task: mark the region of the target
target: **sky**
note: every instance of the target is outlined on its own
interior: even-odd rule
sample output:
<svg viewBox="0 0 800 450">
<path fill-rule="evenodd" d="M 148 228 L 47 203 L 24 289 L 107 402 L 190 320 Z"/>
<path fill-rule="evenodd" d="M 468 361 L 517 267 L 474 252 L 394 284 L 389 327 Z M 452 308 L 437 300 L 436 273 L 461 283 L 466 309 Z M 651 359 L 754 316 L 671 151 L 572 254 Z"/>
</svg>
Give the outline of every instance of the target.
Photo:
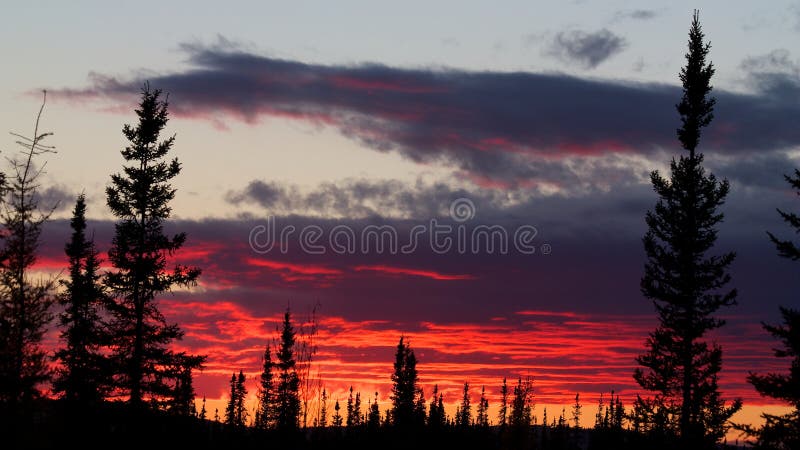
<svg viewBox="0 0 800 450">
<path fill-rule="evenodd" d="M 83 1 L 18 3 L 5 8 L 11 18 L 0 27 L 0 52 L 6 62 L 0 74 L 0 127 L 30 135 L 44 88 L 49 92 L 42 122 L 58 152 L 49 156 L 41 188 L 42 202 L 57 208 L 45 232 L 39 269 L 52 272 L 63 267 L 70 209 L 77 194 L 85 191 L 97 245 L 108 248 L 114 223 L 105 205 L 105 186 L 122 165 L 123 124 L 135 121 L 133 110 L 143 82 L 169 93 L 174 153 L 183 163 L 168 229 L 188 231 L 188 244 L 175 260 L 200 266 L 204 271 L 199 286 L 161 297 L 161 310 L 187 332 L 179 347 L 209 356 L 206 367 L 197 377 L 197 392 L 221 410 L 230 373 L 242 369 L 252 378 L 258 374 L 261 355 L 287 305 L 301 323 L 317 304 L 319 325 L 315 369 L 332 398 L 343 399 L 349 385 L 370 399 L 377 390 L 382 406 L 388 401 L 392 355 L 400 335 L 407 336 L 420 361 L 421 382 L 427 394 L 438 383 L 453 410 L 463 382 L 485 387 L 494 412 L 502 379 L 533 376 L 539 413 L 569 405 L 578 391 L 588 405 L 613 389 L 629 404 L 639 391 L 631 376 L 648 332 L 656 326 L 653 304 L 642 296 L 644 215 L 657 201 L 648 181 L 650 170 L 665 171 L 681 150 L 676 140 L 678 83 L 694 3 L 685 2 L 583 1 L 567 2 L 267 2 L 138 2 L 125 5 Z M 751 421 L 771 404 L 745 382 L 749 370 L 780 370 L 760 322 L 777 322 L 779 305 L 796 306 L 797 267 L 779 258 L 764 232 L 792 237 L 774 209 L 796 210 L 799 202 L 782 177 L 800 165 L 800 56 L 795 46 L 800 34 L 800 3 L 704 2 L 700 15 L 714 65 L 715 118 L 700 142 L 708 170 L 732 183 L 716 250 L 738 252 L 731 270 L 739 304 L 722 312 L 728 324 L 709 337 L 724 346 L 724 371 L 720 382 L 726 396 L 745 399 L 742 420 Z M 14 155 L 13 137 L 0 141 L 4 155 Z"/>
</svg>

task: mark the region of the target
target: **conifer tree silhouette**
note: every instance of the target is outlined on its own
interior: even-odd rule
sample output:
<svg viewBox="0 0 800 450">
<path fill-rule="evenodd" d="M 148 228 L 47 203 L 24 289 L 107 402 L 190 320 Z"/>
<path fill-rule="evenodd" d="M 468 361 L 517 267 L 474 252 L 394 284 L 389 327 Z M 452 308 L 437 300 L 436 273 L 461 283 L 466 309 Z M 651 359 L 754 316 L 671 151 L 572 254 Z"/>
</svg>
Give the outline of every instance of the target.
<svg viewBox="0 0 800 450">
<path fill-rule="evenodd" d="M 754 446 L 759 449 L 777 449 L 784 450 L 800 448 L 800 311 L 781 307 L 781 312 L 783 323 L 778 326 L 763 324 L 764 329 L 775 338 L 781 341 L 782 347 L 774 350 L 775 356 L 779 358 L 790 358 L 789 364 L 790 368 L 788 374 L 780 373 L 770 373 L 764 374 L 750 373 L 748 380 L 762 396 L 768 397 L 784 402 L 795 409 L 784 415 L 778 415 L 762 413 L 765 423 L 761 428 L 740 425 L 736 427 L 757 438 Z"/>
<path fill-rule="evenodd" d="M 267 345 L 264 352 L 262 364 L 262 372 L 259 379 L 258 404 L 255 415 L 254 426 L 259 429 L 263 430 L 273 428 L 275 423 L 276 402 L 275 399 L 275 388 L 273 372 L 274 366 L 271 357 L 271 350 L 269 345 Z"/>
<path fill-rule="evenodd" d="M 392 390 L 392 405 L 391 416 L 392 424 L 398 427 L 408 427 L 418 423 L 415 419 L 417 410 L 416 406 L 416 402 L 418 394 L 418 376 L 416 368 L 416 358 L 413 351 L 408 343 L 404 342 L 404 337 L 401 336 L 395 355 L 394 371 L 391 377 L 393 383 Z"/>
<path fill-rule="evenodd" d="M 64 248 L 68 259 L 68 279 L 60 281 L 65 291 L 59 295 L 58 300 L 64 310 L 59 316 L 59 324 L 62 329 L 61 336 L 65 346 L 54 353 L 61 365 L 52 384 L 54 392 L 63 394 L 63 398 L 74 408 L 83 409 L 101 402 L 108 393 L 111 386 L 112 368 L 103 350 L 108 341 L 108 332 L 101 316 L 109 300 L 100 281 L 101 276 L 98 272 L 101 261 L 93 240 L 86 236 L 86 207 L 84 194 L 80 194 L 77 198 L 70 223 L 72 234 L 70 240 Z"/>
<path fill-rule="evenodd" d="M 47 326 L 53 318 L 50 309 L 53 302 L 54 279 L 31 279 L 31 268 L 36 262 L 42 228 L 53 210 L 43 211 L 39 208 L 38 191 L 41 168 L 37 161 L 41 155 L 55 152 L 54 148 L 42 142 L 53 133 L 38 131 L 46 100 L 44 91 L 42 104 L 37 115 L 32 138 L 13 133 L 23 150 L 18 156 L 9 159 L 11 166 L 11 176 L 0 175 L 0 187 L 6 196 L 0 215 L 3 245 L 0 251 L 0 406 L 7 411 L 12 419 L 16 419 L 22 408 L 41 396 L 39 386 L 49 379 L 50 373 L 47 366 L 46 353 L 41 344 Z"/>
<path fill-rule="evenodd" d="M 319 427 L 323 428 L 327 427 L 327 407 L 328 399 L 326 390 L 323 386 L 320 403 L 320 412 Z"/>
<path fill-rule="evenodd" d="M 501 427 L 505 427 L 507 423 L 508 405 L 508 391 L 507 380 L 504 376 L 503 381 L 501 388 L 501 402 L 500 407 L 498 413 L 498 422 Z"/>
<path fill-rule="evenodd" d="M 469 427 L 472 423 L 472 414 L 469 393 L 469 385 L 466 381 L 463 386 L 461 403 L 460 403 L 457 415 L 456 416 L 456 427 Z"/>
<path fill-rule="evenodd" d="M 711 45 L 706 44 L 696 11 L 690 28 L 686 65 L 679 75 L 683 85 L 683 97 L 677 107 L 682 125 L 677 131 L 679 140 L 688 154 L 672 160 L 670 179 L 666 179 L 657 171 L 651 172 L 651 181 L 659 199 L 654 210 L 647 213 L 646 219 L 648 230 L 643 240 L 647 258 L 641 285 L 642 293 L 654 303 L 660 323 L 646 341 L 647 352 L 636 359 L 641 367 L 634 372 L 634 378 L 642 388 L 654 392 L 656 396 L 641 406 L 652 413 L 659 409 L 668 413 L 672 429 L 684 444 L 692 448 L 712 447 L 724 434 L 727 420 L 741 407 L 739 400 L 727 407 L 719 395 L 718 376 L 722 362 L 722 348 L 702 340 L 706 333 L 723 325 L 724 321 L 713 315 L 720 307 L 735 305 L 736 289 L 725 290 L 725 286 L 731 279 L 727 271 L 735 254 L 709 255 L 717 238 L 717 226 L 724 217 L 718 210 L 730 190 L 727 180 L 718 181 L 713 174 L 707 174 L 702 165 L 703 155 L 697 151 L 702 128 L 711 123 L 715 100 L 709 96 L 712 89 L 709 81 L 714 73 L 713 65 L 706 60 Z"/>
<path fill-rule="evenodd" d="M 276 393 L 276 429 L 286 432 L 298 429 L 300 416 L 299 382 L 295 358 L 295 331 L 291 321 L 291 313 L 287 307 L 282 325 L 279 348 L 277 355 L 277 371 L 278 375 Z"/>
<path fill-rule="evenodd" d="M 176 191 L 169 182 L 181 172 L 181 166 L 177 159 L 166 160 L 175 140 L 175 135 L 160 141 L 160 135 L 168 121 L 168 103 L 161 99 L 162 90 L 151 90 L 149 84 L 144 84 L 141 99 L 137 110 L 138 122 L 137 126 L 125 125 L 122 131 L 130 144 L 120 152 L 127 163 L 122 173 L 112 175 L 111 184 L 106 190 L 108 207 L 113 215 L 119 219 L 108 255 L 113 268 L 105 277 L 105 284 L 115 301 L 111 303 L 112 318 L 110 325 L 113 354 L 118 370 L 117 386 L 121 395 L 127 395 L 129 403 L 137 408 L 142 406 L 145 396 L 154 401 L 170 394 L 175 386 L 171 385 L 187 368 L 195 369 L 201 366 L 205 358 L 174 351 L 170 348 L 173 341 L 182 338 L 183 334 L 177 324 L 169 324 L 158 308 L 157 296 L 177 286 L 194 286 L 200 274 L 200 268 L 176 265 L 171 269 L 167 269 L 167 259 L 182 247 L 186 240 L 186 233 L 179 233 L 169 238 L 162 228 L 172 212 L 169 203 L 174 197 Z"/>
</svg>

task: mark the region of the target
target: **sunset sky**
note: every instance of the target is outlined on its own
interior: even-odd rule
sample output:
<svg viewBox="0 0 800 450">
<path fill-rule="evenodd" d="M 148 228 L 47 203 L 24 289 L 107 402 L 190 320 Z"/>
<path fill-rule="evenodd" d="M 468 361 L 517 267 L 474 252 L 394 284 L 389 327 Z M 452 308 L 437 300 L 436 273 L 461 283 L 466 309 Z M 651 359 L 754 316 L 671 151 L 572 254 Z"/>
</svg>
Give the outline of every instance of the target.
<svg viewBox="0 0 800 450">
<path fill-rule="evenodd" d="M 657 202 L 647 177 L 681 152 L 676 139 L 678 83 L 694 3 L 617 1 L 529 2 L 248 2 L 50 2 L 18 2 L 5 8 L 0 34 L 0 128 L 30 135 L 43 88 L 49 90 L 43 123 L 59 153 L 49 156 L 42 185 L 43 205 L 59 205 L 46 229 L 39 268 L 47 272 L 63 269 L 70 210 L 77 194 L 85 190 L 97 244 L 106 250 L 114 229 L 103 191 L 122 164 L 122 124 L 135 122 L 133 110 L 143 81 L 168 92 L 172 117 L 168 130 L 177 134 L 174 152 L 183 165 L 169 229 L 188 231 L 189 241 L 175 259 L 204 268 L 199 287 L 163 296 L 161 310 L 187 332 L 179 347 L 209 356 L 205 369 L 196 379 L 197 394 L 221 410 L 231 372 L 243 369 L 252 379 L 257 375 L 263 350 L 288 304 L 300 321 L 315 304 L 320 304 L 317 369 L 332 399 L 344 399 L 349 385 L 370 399 L 377 390 L 383 408 L 388 400 L 393 351 L 401 334 L 407 336 L 418 357 L 421 381 L 427 395 L 438 383 L 453 411 L 463 382 L 486 387 L 494 417 L 502 377 L 533 376 L 539 418 L 545 405 L 553 418 L 580 393 L 586 406 L 584 420 L 591 423 L 599 393 L 616 390 L 628 406 L 639 391 L 631 375 L 648 333 L 656 324 L 653 306 L 638 290 L 644 262 L 644 213 Z M 715 67 L 716 116 L 700 143 L 709 169 L 732 182 L 717 251 L 737 251 L 732 285 L 739 290 L 739 304 L 722 312 L 728 324 L 712 337 L 724 346 L 723 392 L 746 402 L 741 420 L 750 421 L 769 405 L 744 380 L 748 372 L 782 369 L 759 322 L 778 322 L 778 305 L 797 306 L 798 266 L 779 258 L 764 231 L 793 238 L 774 208 L 799 210 L 800 203 L 781 176 L 800 164 L 800 3 L 756 2 L 703 2 L 701 17 Z M 329 239 L 336 226 L 360 234 L 369 225 L 393 227 L 403 247 L 417 226 L 430 227 L 432 222 L 451 227 L 453 242 L 482 225 L 513 235 L 517 229 L 536 230 L 528 243 L 533 254 L 515 248 L 433 249 L 424 233 L 413 251 L 335 251 Z M 251 248 L 254 228 L 269 225 L 290 233 L 285 248 Z M 322 231 L 322 252 L 309 252 L 300 235 L 310 226 Z M 17 151 L 9 134 L 0 146 L 5 156 Z"/>
</svg>

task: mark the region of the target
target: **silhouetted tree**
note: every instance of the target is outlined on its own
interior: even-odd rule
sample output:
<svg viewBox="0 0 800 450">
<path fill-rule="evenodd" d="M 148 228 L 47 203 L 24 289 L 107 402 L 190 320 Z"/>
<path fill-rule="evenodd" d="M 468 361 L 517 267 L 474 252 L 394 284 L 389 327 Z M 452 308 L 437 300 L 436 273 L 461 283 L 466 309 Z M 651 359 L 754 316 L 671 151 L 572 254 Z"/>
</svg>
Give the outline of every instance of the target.
<svg viewBox="0 0 800 450">
<path fill-rule="evenodd" d="M 312 370 L 313 362 L 317 349 L 316 339 L 318 331 L 318 323 L 317 312 L 320 308 L 320 304 L 315 304 L 311 310 L 306 321 L 301 324 L 297 333 L 299 337 L 295 345 L 299 391 L 298 396 L 301 402 L 302 427 L 306 429 L 307 425 L 311 399 L 318 394 L 321 386 L 321 380 L 317 372 L 316 377 Z"/>
<path fill-rule="evenodd" d="M 247 424 L 247 406 L 246 408 L 244 402 L 247 397 L 247 387 L 244 386 L 245 378 L 244 374 L 240 369 L 239 375 L 236 379 L 236 404 L 234 409 L 236 416 L 236 426 L 243 427 Z"/>
<path fill-rule="evenodd" d="M 11 177 L 0 176 L 0 191 L 3 195 L 3 207 L 0 213 L 1 236 L 4 241 L 0 254 L 0 406 L 6 406 L 12 418 L 16 418 L 18 407 L 40 396 L 39 385 L 49 378 L 45 351 L 40 345 L 47 326 L 52 318 L 50 310 L 54 280 L 32 280 L 31 269 L 36 261 L 42 227 L 52 211 L 42 212 L 39 207 L 38 192 L 38 180 L 42 170 L 37 168 L 35 159 L 44 154 L 54 152 L 53 147 L 42 144 L 44 139 L 53 134 L 39 132 L 39 124 L 46 101 L 46 91 L 36 120 L 32 137 L 11 133 L 19 140 L 15 141 L 24 149 L 19 156 L 9 159 L 11 166 Z"/>
<path fill-rule="evenodd" d="M 227 402 L 225 413 L 225 423 L 230 426 L 234 426 L 236 423 L 236 406 L 238 395 L 237 384 L 237 380 L 235 372 L 234 372 L 231 377 L 229 384 L 230 386 L 228 404 Z"/>
<path fill-rule="evenodd" d="M 719 308 L 735 304 L 736 290 L 723 290 L 731 278 L 727 271 L 735 254 L 709 255 L 717 237 L 716 225 L 722 221 L 723 215 L 718 211 L 730 189 L 727 180 L 720 182 L 702 167 L 703 155 L 696 151 L 702 129 L 712 121 L 715 100 L 709 97 L 711 90 L 710 80 L 714 72 L 713 64 L 705 62 L 711 45 L 705 43 L 696 11 L 690 30 L 686 65 L 679 75 L 683 85 L 683 97 L 677 107 L 683 125 L 676 131 L 683 147 L 689 154 L 671 162 L 671 176 L 668 181 L 656 171 L 651 172 L 651 182 L 660 198 L 653 211 L 647 212 L 646 221 L 649 229 L 643 240 L 647 258 L 641 288 L 644 295 L 653 301 L 661 323 L 647 340 L 647 353 L 636 358 L 641 367 L 633 375 L 642 388 L 655 392 L 654 405 L 669 412 L 677 424 L 677 431 L 685 445 L 695 448 L 711 446 L 724 435 L 726 421 L 741 407 L 739 400 L 727 408 L 719 395 L 717 380 L 722 361 L 722 348 L 715 344 L 710 345 L 702 339 L 707 332 L 723 325 L 724 321 L 713 316 Z M 652 409 L 652 404 L 641 405 Z"/>
<path fill-rule="evenodd" d="M 604 395 L 605 394 L 601 393 L 599 398 L 597 411 L 595 419 L 595 429 L 599 429 L 604 427 L 604 407 L 605 409 L 604 400 Z"/>
<path fill-rule="evenodd" d="M 73 231 L 70 240 L 64 248 L 68 259 L 68 279 L 60 281 L 65 290 L 58 297 L 59 302 L 63 307 L 63 311 L 59 316 L 59 323 L 62 328 L 61 337 L 66 346 L 55 353 L 56 358 L 61 364 L 53 383 L 54 392 L 63 394 L 63 398 L 74 406 L 86 407 L 100 402 L 108 392 L 111 384 L 112 371 L 107 357 L 103 352 L 103 347 L 107 342 L 107 332 L 101 314 L 108 299 L 100 282 L 99 267 L 101 262 L 93 241 L 86 238 L 85 197 L 82 193 L 77 198 L 70 225 Z"/>
<path fill-rule="evenodd" d="M 433 429 L 440 429 L 444 427 L 445 423 L 445 413 L 443 409 L 439 407 L 442 400 L 439 392 L 438 385 L 434 385 L 432 398 L 428 410 L 428 425 Z"/>
<path fill-rule="evenodd" d="M 468 382 L 465 382 L 463 388 L 462 400 L 458 408 L 458 412 L 456 416 L 456 426 L 467 427 L 471 425 L 472 421 L 472 416 L 470 400 L 469 395 L 469 386 Z"/>
<path fill-rule="evenodd" d="M 328 399 L 326 390 L 323 387 L 321 398 L 319 426 L 323 428 L 327 427 L 327 403 Z"/>
<path fill-rule="evenodd" d="M 577 393 L 575 398 L 575 402 L 572 411 L 572 418 L 573 424 L 575 428 L 580 428 L 580 420 L 582 407 L 580 403 L 579 393 Z"/>
<path fill-rule="evenodd" d="M 275 423 L 275 406 L 275 389 L 273 373 L 273 368 L 274 364 L 272 363 L 270 346 L 267 345 L 264 352 L 262 364 L 262 372 L 259 379 L 258 402 L 254 423 L 255 428 L 263 430 L 273 428 Z"/>
<path fill-rule="evenodd" d="M 355 427 L 358 427 L 362 425 L 362 416 L 361 403 L 360 392 L 357 392 L 355 398 L 353 406 L 353 417 L 351 425 Z"/>
<path fill-rule="evenodd" d="M 335 403 L 334 410 L 335 411 L 333 417 L 332 416 L 333 426 L 336 428 L 341 428 L 343 419 L 340 413 L 340 407 L 338 399 L 337 399 Z"/>
<path fill-rule="evenodd" d="M 500 407 L 498 413 L 498 422 L 501 427 L 505 427 L 507 423 L 508 399 L 508 391 L 507 380 L 504 376 L 503 381 L 501 388 L 501 402 Z"/>
<path fill-rule="evenodd" d="M 511 413 L 509 419 L 510 425 L 516 428 L 526 428 L 531 425 L 533 400 L 533 384 L 531 378 L 526 378 L 525 381 L 519 376 L 517 385 L 513 388 L 513 397 L 511 405 Z"/>
<path fill-rule="evenodd" d="M 800 250 L 795 243 L 789 240 L 783 240 L 778 238 L 770 232 L 767 233 L 770 239 L 776 246 L 780 256 L 795 261 L 800 260 Z M 796 233 L 800 233 L 800 216 L 794 213 L 784 211 L 777 209 L 778 212 L 785 222 L 786 222 L 794 229 Z M 800 170 L 795 169 L 794 176 L 784 175 L 785 180 L 789 183 L 791 187 L 797 191 L 800 196 Z"/>
<path fill-rule="evenodd" d="M 193 286 L 200 274 L 200 268 L 177 265 L 171 270 L 167 270 L 167 258 L 181 248 L 186 240 L 186 233 L 180 233 L 168 238 L 163 229 L 164 221 L 169 218 L 171 211 L 169 204 L 176 192 L 169 182 L 180 173 L 181 167 L 177 159 L 165 160 L 174 143 L 175 135 L 159 142 L 159 137 L 168 120 L 167 101 L 161 99 L 161 90 L 151 90 L 145 83 L 137 114 L 139 121 L 136 126 L 124 125 L 123 133 L 130 143 L 121 153 L 127 164 L 122 173 L 114 174 L 106 190 L 107 202 L 112 214 L 119 219 L 108 255 L 114 269 L 106 274 L 105 283 L 115 298 L 112 309 L 113 317 L 111 323 L 113 356 L 118 365 L 118 385 L 121 395 L 127 395 L 130 403 L 135 406 L 141 405 L 145 396 L 155 399 L 168 395 L 171 390 L 170 382 L 175 374 L 169 372 L 169 368 L 191 364 L 198 369 L 205 357 L 193 357 L 173 351 L 170 347 L 173 341 L 182 338 L 183 333 L 176 324 L 169 324 L 157 307 L 156 296 L 177 286 Z"/>
<path fill-rule="evenodd" d="M 755 428 L 749 425 L 737 425 L 737 428 L 756 438 L 755 448 L 762 449 L 774 449 L 787 450 L 800 448 L 800 311 L 781 307 L 783 324 L 779 326 L 774 326 L 763 324 L 764 328 L 775 338 L 781 341 L 783 348 L 774 349 L 775 356 L 781 358 L 791 358 L 789 374 L 776 373 L 758 374 L 750 372 L 748 380 L 761 395 L 785 402 L 795 409 L 784 415 L 762 414 L 766 424 L 759 428 Z M 789 255 L 782 252 L 782 256 L 794 259 Z"/>
<path fill-rule="evenodd" d="M 245 384 L 245 377 L 242 370 L 240 370 L 238 377 L 233 373 L 230 380 L 230 398 L 226 410 L 226 416 L 225 420 L 227 425 L 238 428 L 244 427 L 247 419 L 247 411 L 245 405 L 245 398 L 247 394 L 247 390 Z"/>
<path fill-rule="evenodd" d="M 353 409 L 354 402 L 353 389 L 352 384 L 349 389 L 349 394 L 348 399 L 346 405 L 346 413 L 347 415 L 345 421 L 347 428 L 351 428 L 355 419 L 354 416 L 354 407 Z"/>
<path fill-rule="evenodd" d="M 392 401 L 391 420 L 394 425 L 400 427 L 407 427 L 417 423 L 416 417 L 417 415 L 416 403 L 418 392 L 418 376 L 416 368 L 416 359 L 413 351 L 408 344 L 404 342 L 404 337 L 401 336 L 395 356 L 394 371 L 391 378 L 393 383 L 392 392 Z"/>
<path fill-rule="evenodd" d="M 290 431 L 298 428 L 300 412 L 299 381 L 294 353 L 295 345 L 295 332 L 292 324 L 290 312 L 288 308 L 284 315 L 280 340 L 279 350 L 277 354 L 278 381 L 276 393 L 276 425 L 279 430 Z"/>
<path fill-rule="evenodd" d="M 476 415 L 476 425 L 483 427 L 489 427 L 488 410 L 489 404 L 485 394 L 485 386 L 482 386 L 481 391 L 481 395 L 480 397 Z"/>
<path fill-rule="evenodd" d="M 199 417 L 203 422 L 207 419 L 206 398 L 207 397 L 203 396 L 200 413 L 199 412 Z"/>
<path fill-rule="evenodd" d="M 367 425 L 369 429 L 374 431 L 378 429 L 380 425 L 380 414 L 378 402 L 378 392 L 375 392 L 374 400 L 371 404 L 369 409 L 368 420 Z"/>
<path fill-rule="evenodd" d="M 195 402 L 195 393 L 193 385 L 192 369 L 195 365 L 191 361 L 187 364 L 183 364 L 175 368 L 176 374 L 171 377 L 176 380 L 173 389 L 172 398 L 167 401 L 168 409 L 175 414 L 185 416 L 192 416 L 196 415 Z"/>
</svg>

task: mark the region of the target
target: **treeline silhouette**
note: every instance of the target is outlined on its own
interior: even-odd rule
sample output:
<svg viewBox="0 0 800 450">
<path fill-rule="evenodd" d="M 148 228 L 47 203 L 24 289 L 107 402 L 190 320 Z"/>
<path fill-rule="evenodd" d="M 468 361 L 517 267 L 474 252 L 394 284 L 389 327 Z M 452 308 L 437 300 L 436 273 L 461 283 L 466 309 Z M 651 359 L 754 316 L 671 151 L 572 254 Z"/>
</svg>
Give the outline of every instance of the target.
<svg viewBox="0 0 800 450">
<path fill-rule="evenodd" d="M 121 152 L 125 163 L 106 189 L 107 206 L 117 220 L 108 256 L 111 270 L 100 272 L 102 262 L 86 220 L 85 195 L 77 196 L 70 224 L 72 233 L 64 249 L 69 264 L 64 279 L 33 277 L 41 232 L 52 211 L 40 208 L 38 194 L 43 156 L 55 152 L 39 129 L 46 93 L 31 137 L 14 134 L 24 151 L 10 161 L 11 173 L 0 175 L 2 192 L 0 270 L 0 418 L 3 448 L 54 448 L 69 445 L 131 447 L 144 445 L 221 448 L 346 448 L 535 448 L 539 449 L 652 448 L 715 449 L 733 425 L 759 448 L 800 449 L 800 311 L 782 307 L 783 325 L 763 327 L 783 344 L 774 356 L 791 359 L 789 373 L 751 374 L 748 379 L 760 394 L 779 400 L 795 408 L 784 416 L 766 415 L 763 427 L 729 422 L 741 406 L 741 399 L 723 400 L 717 383 L 723 360 L 721 346 L 703 340 L 707 332 L 725 325 L 715 313 L 735 304 L 737 295 L 728 272 L 735 253 L 713 253 L 729 183 L 706 171 L 698 147 L 702 129 L 712 122 L 715 103 L 710 82 L 715 70 L 707 58 L 710 51 L 695 11 L 689 34 L 686 64 L 680 74 L 684 94 L 677 106 L 682 123 L 676 134 L 686 153 L 671 161 L 669 178 L 654 170 L 650 179 L 659 199 L 646 216 L 648 230 L 643 240 L 647 258 L 641 285 L 642 295 L 653 301 L 660 324 L 647 338 L 633 377 L 647 394 L 638 396 L 628 410 L 616 392 L 600 396 L 593 424 L 585 419 L 579 393 L 569 410 L 536 412 L 533 378 L 504 379 L 488 391 L 500 393 L 497 417 L 490 417 L 486 386 L 482 386 L 476 406 L 472 387 L 466 382 L 455 414 L 448 415 L 438 385 L 427 398 L 420 385 L 416 357 L 406 337 L 400 337 L 391 374 L 390 406 L 381 412 L 378 391 L 364 396 L 351 386 L 345 405 L 330 400 L 327 388 L 312 376 L 316 321 L 299 336 L 290 311 L 286 310 L 276 343 L 266 343 L 254 410 L 246 407 L 247 383 L 243 370 L 231 374 L 229 400 L 225 411 L 208 412 L 204 396 L 197 411 L 193 375 L 206 362 L 206 356 L 174 351 L 174 344 L 184 333 L 161 313 L 155 299 L 174 288 L 195 286 L 202 269 L 167 263 L 186 241 L 185 233 L 168 236 L 163 229 L 175 191 L 170 181 L 181 172 L 181 164 L 168 156 L 176 137 L 161 137 L 168 120 L 168 104 L 161 91 L 144 84 L 136 114 L 139 122 L 122 128 L 128 144 Z M 59 303 L 60 347 L 53 353 L 57 368 L 53 373 L 42 340 L 53 318 L 53 303 Z M 800 261 L 799 247 L 770 233 L 769 238 L 782 257 Z M 800 216 L 779 210 L 780 217 L 800 233 Z M 785 179 L 800 194 L 800 170 Z"/>
</svg>

